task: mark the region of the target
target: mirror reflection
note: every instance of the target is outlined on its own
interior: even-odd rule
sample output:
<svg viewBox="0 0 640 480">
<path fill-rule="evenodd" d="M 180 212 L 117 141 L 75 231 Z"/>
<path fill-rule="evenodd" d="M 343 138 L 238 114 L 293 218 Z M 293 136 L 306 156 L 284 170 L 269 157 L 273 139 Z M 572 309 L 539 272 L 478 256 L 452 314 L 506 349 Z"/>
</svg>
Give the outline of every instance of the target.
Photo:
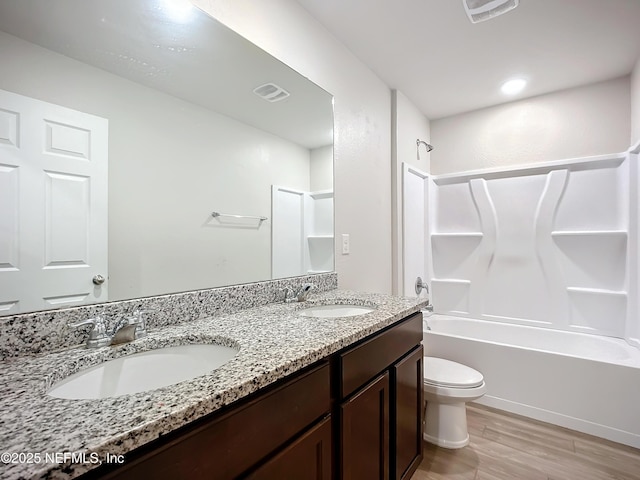
<svg viewBox="0 0 640 480">
<path fill-rule="evenodd" d="M 187 2 L 155 0 L 0 0 L 0 60 L 4 70 L 0 78 L 0 311 L 1 315 L 215 287 L 333 270 L 333 123 L 332 96 Z"/>
</svg>

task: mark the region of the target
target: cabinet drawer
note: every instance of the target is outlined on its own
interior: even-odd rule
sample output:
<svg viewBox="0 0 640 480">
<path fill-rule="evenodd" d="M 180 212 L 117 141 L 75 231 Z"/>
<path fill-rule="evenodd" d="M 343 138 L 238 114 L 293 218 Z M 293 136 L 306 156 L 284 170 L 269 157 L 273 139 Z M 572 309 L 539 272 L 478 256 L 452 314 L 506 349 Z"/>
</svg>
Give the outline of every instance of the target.
<svg viewBox="0 0 640 480">
<path fill-rule="evenodd" d="M 158 446 L 150 453 L 130 456 L 122 467 L 100 478 L 135 479 L 145 478 L 166 479 L 194 479 L 223 480 L 235 478 L 264 458 L 307 427 L 331 411 L 330 388 L 330 370 L 326 362 L 278 387 L 249 401 L 218 417 L 198 422 L 198 426 L 175 436 L 165 444 Z"/>
<path fill-rule="evenodd" d="M 377 334 L 372 338 L 357 346 L 341 354 L 339 361 L 341 373 L 340 378 L 340 397 L 344 398 L 369 381 L 421 342 L 422 338 L 422 314 L 418 312 L 388 329 Z"/>
</svg>

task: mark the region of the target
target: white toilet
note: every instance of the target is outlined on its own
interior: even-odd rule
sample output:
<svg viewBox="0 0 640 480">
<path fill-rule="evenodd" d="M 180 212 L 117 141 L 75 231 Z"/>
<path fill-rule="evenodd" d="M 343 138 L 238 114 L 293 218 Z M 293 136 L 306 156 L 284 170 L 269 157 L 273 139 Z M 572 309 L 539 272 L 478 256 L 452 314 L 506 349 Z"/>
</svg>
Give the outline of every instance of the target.
<svg viewBox="0 0 640 480">
<path fill-rule="evenodd" d="M 466 415 L 466 403 L 480 398 L 486 391 L 483 375 L 473 368 L 446 359 L 424 356 L 424 382 L 423 386 L 426 405 L 425 426 L 423 436 L 424 440 L 439 446 L 452 449 L 465 447 L 469 442 Z"/>
</svg>

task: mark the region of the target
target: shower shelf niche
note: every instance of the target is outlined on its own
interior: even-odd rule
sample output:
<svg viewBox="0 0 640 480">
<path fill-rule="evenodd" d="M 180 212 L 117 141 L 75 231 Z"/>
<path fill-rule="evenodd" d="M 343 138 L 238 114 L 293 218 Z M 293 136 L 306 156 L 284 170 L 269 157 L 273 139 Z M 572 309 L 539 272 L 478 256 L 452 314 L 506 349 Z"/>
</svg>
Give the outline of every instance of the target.
<svg viewBox="0 0 640 480">
<path fill-rule="evenodd" d="M 627 293 L 623 291 L 611 291 L 613 290 L 568 287 L 567 292 L 570 299 L 570 325 L 572 329 L 589 333 L 595 332 L 620 338 L 624 336 L 627 312 Z"/>
<path fill-rule="evenodd" d="M 431 246 L 433 254 L 433 269 L 435 277 L 441 279 L 467 279 L 471 278 L 475 263 L 475 258 L 474 253 L 481 243 L 483 236 L 482 232 L 454 232 L 450 233 L 431 233 Z"/>
<path fill-rule="evenodd" d="M 331 271 L 333 267 L 334 235 L 308 235 L 307 237 L 309 256 L 309 269 L 306 271 L 310 274 Z"/>
<path fill-rule="evenodd" d="M 431 281 L 433 297 L 438 299 L 438 308 L 443 311 L 454 313 L 463 314 L 469 313 L 469 297 L 471 285 L 471 281 L 463 279 L 445 278 L 438 279 L 434 278 Z"/>
<path fill-rule="evenodd" d="M 616 291 L 622 291 L 625 287 L 627 264 L 627 254 L 628 232 L 621 230 L 594 230 L 592 231 L 555 231 L 551 234 L 558 251 L 558 255 L 568 286 L 587 289 L 591 292 Z"/>
<path fill-rule="evenodd" d="M 483 238 L 483 232 L 449 232 L 447 233 L 432 233 L 431 235 L 432 237 L 453 238 L 466 238 L 464 237 L 473 238 Z"/>
<path fill-rule="evenodd" d="M 308 238 L 308 240 L 333 240 L 335 236 L 331 235 L 310 235 L 306 238 Z"/>
</svg>

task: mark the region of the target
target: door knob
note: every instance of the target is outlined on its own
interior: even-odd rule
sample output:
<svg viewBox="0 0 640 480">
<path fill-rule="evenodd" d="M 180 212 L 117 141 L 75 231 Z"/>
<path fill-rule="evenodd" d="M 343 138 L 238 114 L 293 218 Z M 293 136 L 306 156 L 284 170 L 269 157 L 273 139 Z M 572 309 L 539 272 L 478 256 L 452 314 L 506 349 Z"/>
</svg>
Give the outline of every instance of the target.
<svg viewBox="0 0 640 480">
<path fill-rule="evenodd" d="M 105 277 L 99 274 L 96 274 L 92 279 L 93 284 L 98 285 L 102 285 L 105 281 Z"/>
</svg>

